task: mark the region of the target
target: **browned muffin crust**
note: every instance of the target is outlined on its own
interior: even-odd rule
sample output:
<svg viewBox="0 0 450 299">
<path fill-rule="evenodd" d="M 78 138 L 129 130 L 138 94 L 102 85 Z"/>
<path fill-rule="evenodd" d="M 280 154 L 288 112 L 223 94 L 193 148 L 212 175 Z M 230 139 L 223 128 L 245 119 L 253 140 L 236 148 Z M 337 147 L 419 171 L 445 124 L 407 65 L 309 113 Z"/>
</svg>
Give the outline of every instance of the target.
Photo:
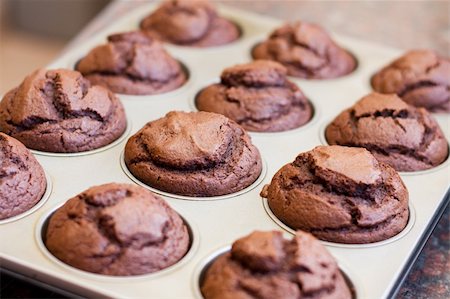
<svg viewBox="0 0 450 299">
<path fill-rule="evenodd" d="M 223 195 L 233 193 L 243 189 L 252 184 L 260 175 L 262 168 L 262 161 L 258 150 L 252 143 L 247 133 L 236 123 L 221 115 L 207 112 L 170 112 L 164 117 L 148 123 L 139 131 L 128 140 L 125 149 L 125 163 L 132 174 L 147 185 L 168 192 L 181 195 L 202 197 Z"/>
<path fill-rule="evenodd" d="M 383 68 L 372 77 L 371 82 L 373 89 L 378 92 L 387 94 L 392 93 L 396 94 L 409 104 L 418 107 L 423 107 L 432 112 L 450 112 L 450 59 L 447 57 L 443 57 L 431 50 L 411 50 L 388 65 Z"/>
<path fill-rule="evenodd" d="M 201 284 L 201 290 L 205 299 L 271 299 L 275 298 L 292 299 L 350 299 L 352 295 L 334 259 L 320 242 L 308 233 L 298 231 L 292 240 L 284 239 L 281 232 L 275 231 L 264 232 L 256 231 L 234 242 L 231 251 L 217 258 L 207 270 L 204 280 Z"/>
<path fill-rule="evenodd" d="M 123 276 L 144 274 L 158 271 L 176 263 L 185 255 L 189 247 L 189 235 L 187 229 L 180 216 L 161 198 L 141 187 L 127 184 L 117 184 L 113 183 L 92 187 L 68 201 L 51 216 L 46 233 L 45 244 L 50 252 L 62 261 L 74 267 L 90 272 L 108 275 Z"/>
<path fill-rule="evenodd" d="M 220 83 L 211 85 L 202 90 L 196 98 L 196 105 L 199 110 L 218 113 L 222 114 L 235 121 L 246 130 L 260 132 L 271 132 L 284 131 L 302 126 L 312 118 L 312 108 L 306 97 L 296 85 L 287 79 L 286 75 L 287 71 L 281 64 L 266 60 L 258 60 L 250 63 L 237 65 L 226 69 L 222 72 Z"/>
<path fill-rule="evenodd" d="M 310 232 L 320 239 L 333 242 L 358 244 L 375 242 L 387 239 L 394 236 L 403 230 L 407 223 L 409 214 L 408 205 L 408 192 L 399 175 L 392 167 L 376 160 L 366 149 L 337 146 L 319 146 L 310 151 L 299 154 L 295 161 L 284 166 L 275 174 L 270 185 L 266 185 L 260 195 L 267 198 L 271 210 L 282 222 L 294 229 L 300 229 Z"/>
<path fill-rule="evenodd" d="M 387 95 L 372 93 L 363 98 L 354 105 L 337 116 L 327 127 L 325 133 L 328 143 L 348 146 L 365 147 L 379 160 L 392 166 L 398 171 L 415 171 L 428 169 L 436 166 L 444 162 L 448 156 L 448 144 L 442 131 L 432 115 L 422 108 L 416 108 L 407 104 L 394 94 Z"/>
<path fill-rule="evenodd" d="M 35 158 L 25 146 L 15 139 L 5 134 L 0 133 L 0 220 L 12 217 L 27 211 L 38 203 L 44 194 L 46 189 L 46 180 L 44 172 L 41 166 Z"/>
<path fill-rule="evenodd" d="M 137 31 L 121 33 L 108 36 L 108 43 L 94 48 L 83 58 L 78 62 L 75 68 L 83 74 L 92 84 L 96 84 L 104 86 L 117 93 L 136 95 L 151 95 L 164 93 L 176 89 L 185 83 L 187 79 L 187 75 L 178 61 L 173 58 L 163 47 L 162 44 L 143 32 Z"/>
<path fill-rule="evenodd" d="M 224 45 L 232 42 L 239 38 L 241 33 L 238 27 L 230 21 L 218 15 L 215 8 L 208 1 L 202 0 L 170 0 L 164 2 L 151 14 L 142 20 L 140 27 L 149 34 L 163 41 L 184 46 L 208 47 Z"/>
<path fill-rule="evenodd" d="M 12 136 L 20 141 L 29 148 L 48 152 L 65 153 L 72 153 L 93 150 L 109 144 L 121 136 L 126 128 L 126 119 L 123 106 L 115 95 L 101 86 L 92 86 L 79 72 L 62 69 L 55 70 L 38 70 L 27 76 L 20 86 L 10 91 L 5 95 L 0 103 L 0 131 Z"/>
<path fill-rule="evenodd" d="M 299 21 L 294 23 L 288 23 L 277 29 L 272 33 L 267 40 L 257 45 L 252 51 L 252 55 L 254 59 L 263 59 L 274 60 L 284 65 L 288 70 L 288 74 L 295 77 L 311 79 L 326 79 L 340 77 L 351 73 L 356 67 L 356 60 L 351 54 L 337 45 L 330 37 L 323 28 L 317 25 Z"/>
</svg>

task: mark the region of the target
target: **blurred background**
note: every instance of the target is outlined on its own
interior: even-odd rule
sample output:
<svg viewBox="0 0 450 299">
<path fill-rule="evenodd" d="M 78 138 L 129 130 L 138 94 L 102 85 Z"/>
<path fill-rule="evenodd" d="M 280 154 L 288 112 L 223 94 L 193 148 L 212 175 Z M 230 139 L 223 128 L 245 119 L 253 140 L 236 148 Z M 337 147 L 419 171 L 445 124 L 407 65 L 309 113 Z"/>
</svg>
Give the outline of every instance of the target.
<svg viewBox="0 0 450 299">
<path fill-rule="evenodd" d="M 301 19 L 318 23 L 329 30 L 404 49 L 426 47 L 435 49 L 445 56 L 450 54 L 450 1 L 425 0 L 421 1 L 312 1 L 290 0 L 213 0 L 213 1 L 287 20 Z M 43 67 L 63 51 L 65 45 L 73 38 L 110 2 L 122 2 L 124 7 L 155 1 L 95 0 L 0 0 L 0 95 L 19 84 L 25 75 L 39 67 Z M 103 19 L 102 26 L 106 25 L 108 20 Z M 84 36 L 90 35 L 85 29 Z"/>
<path fill-rule="evenodd" d="M 0 95 L 20 83 L 23 77 L 37 68 L 44 66 L 57 56 L 63 50 L 65 45 L 95 16 L 108 4 L 111 0 L 0 0 Z"/>
</svg>

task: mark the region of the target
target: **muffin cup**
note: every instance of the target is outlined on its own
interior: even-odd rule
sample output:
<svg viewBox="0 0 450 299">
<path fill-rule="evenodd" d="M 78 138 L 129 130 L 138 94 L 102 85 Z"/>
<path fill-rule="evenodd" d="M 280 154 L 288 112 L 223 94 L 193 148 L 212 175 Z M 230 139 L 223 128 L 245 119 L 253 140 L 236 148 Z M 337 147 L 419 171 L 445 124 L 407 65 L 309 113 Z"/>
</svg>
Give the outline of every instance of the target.
<svg viewBox="0 0 450 299">
<path fill-rule="evenodd" d="M 403 171 L 396 171 L 402 176 L 408 176 L 425 175 L 442 169 L 447 167 L 450 162 L 449 155 L 450 157 L 450 146 L 447 141 L 447 145 L 449 148 L 449 154 L 448 154 L 446 159 L 440 164 L 434 167 L 424 170 L 413 171 L 409 172 Z M 329 124 L 331 124 L 332 120 L 333 119 L 330 119 L 325 122 L 319 127 L 319 138 L 322 145 L 326 145 L 326 146 L 330 145 L 327 140 L 325 134 L 326 129 Z"/>
<path fill-rule="evenodd" d="M 351 249 L 369 248 L 374 247 L 383 246 L 391 243 L 397 241 L 402 238 L 410 232 L 415 223 L 416 218 L 415 209 L 410 201 L 408 206 L 409 212 L 408 222 L 401 232 L 387 239 L 380 241 L 370 243 L 356 244 L 351 244 L 326 241 L 319 239 L 322 244 L 327 246 L 344 248 Z M 284 230 L 293 235 L 295 235 L 296 230 L 290 227 L 283 222 L 274 214 L 269 205 L 267 198 L 262 198 L 262 203 L 265 210 L 268 216 L 280 227 Z"/>
<path fill-rule="evenodd" d="M 124 157 L 124 151 L 121 152 L 120 159 L 120 163 L 121 167 L 124 172 L 132 181 L 138 185 L 147 189 L 157 194 L 168 197 L 178 199 L 184 200 L 199 201 L 206 201 L 221 200 L 239 196 L 250 191 L 260 184 L 264 179 L 266 175 L 267 171 L 267 166 L 266 162 L 262 157 L 262 168 L 261 172 L 259 176 L 252 184 L 241 190 L 237 192 L 232 193 L 218 196 L 202 197 L 187 196 L 181 195 L 176 194 L 163 191 L 150 186 L 144 183 L 134 176 L 129 170 L 125 162 Z"/>
<path fill-rule="evenodd" d="M 208 269 L 217 258 L 231 250 L 231 246 L 226 246 L 216 250 L 210 254 L 197 265 L 194 271 L 192 278 L 192 287 L 194 298 L 199 299 L 204 299 L 204 298 L 201 292 L 201 285 L 205 278 L 206 272 Z M 338 262 L 340 271 L 343 276 L 345 281 L 349 288 L 352 295 L 352 299 L 365 298 L 361 285 L 355 278 L 355 275 L 351 274 L 348 270 L 339 263 Z"/>
<path fill-rule="evenodd" d="M 0 220 L 0 225 L 16 221 L 29 215 L 35 212 L 39 209 L 46 203 L 50 196 L 52 191 L 53 185 L 52 180 L 49 174 L 44 170 L 44 172 L 46 180 L 46 189 L 43 195 L 39 201 L 32 207 L 26 211 L 20 214 L 7 218 Z"/>
<path fill-rule="evenodd" d="M 295 134 L 299 132 L 307 129 L 314 125 L 320 118 L 321 114 L 320 115 L 320 110 L 317 105 L 316 105 L 307 97 L 309 103 L 312 109 L 312 116 L 307 123 L 304 124 L 299 127 L 283 131 L 273 132 L 260 132 L 244 130 L 252 136 L 259 137 L 259 136 L 264 137 L 270 137 L 284 135 Z M 220 78 L 216 78 L 208 81 L 195 93 L 195 95 L 189 99 L 189 106 L 191 111 L 195 112 L 202 111 L 197 108 L 196 100 L 199 94 L 206 88 L 210 85 L 220 83 Z"/>
<path fill-rule="evenodd" d="M 122 135 L 118 138 L 109 144 L 99 148 L 92 150 L 82 152 L 70 153 L 61 153 L 47 152 L 31 149 L 30 150 L 33 154 L 42 156 L 61 157 L 76 157 L 96 154 L 110 149 L 116 146 L 126 139 L 130 133 L 132 128 L 131 120 L 127 119 L 127 123 L 126 128 Z"/>
<path fill-rule="evenodd" d="M 186 226 L 188 231 L 190 241 L 188 250 L 182 258 L 174 264 L 161 270 L 151 273 L 137 275 L 123 276 L 107 275 L 90 272 L 82 270 L 67 264 L 56 257 L 48 250 L 45 244 L 45 236 L 48 226 L 50 218 L 56 211 L 58 209 L 66 203 L 64 202 L 57 205 L 44 214 L 37 223 L 35 227 L 35 240 L 38 247 L 46 258 L 60 267 L 74 274 L 87 279 L 93 279 L 101 281 L 111 282 L 115 283 L 120 282 L 126 283 L 131 281 L 149 279 L 156 279 L 165 275 L 167 275 L 179 269 L 189 262 L 190 260 L 195 254 L 198 249 L 200 241 L 200 234 L 196 225 L 190 219 L 189 221 L 184 217 L 178 214 L 181 218 Z"/>
</svg>

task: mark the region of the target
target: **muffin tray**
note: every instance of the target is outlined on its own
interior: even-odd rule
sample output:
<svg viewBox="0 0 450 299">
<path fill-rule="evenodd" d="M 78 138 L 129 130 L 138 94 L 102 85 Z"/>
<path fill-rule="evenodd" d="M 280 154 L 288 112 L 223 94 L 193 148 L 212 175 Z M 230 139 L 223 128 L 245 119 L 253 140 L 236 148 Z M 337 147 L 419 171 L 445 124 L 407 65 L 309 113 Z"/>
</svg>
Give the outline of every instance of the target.
<svg viewBox="0 0 450 299">
<path fill-rule="evenodd" d="M 223 252 L 234 240 L 255 230 L 282 230 L 259 194 L 262 188 L 281 166 L 294 160 L 298 153 L 306 151 L 326 142 L 323 137 L 324 128 L 337 114 L 371 91 L 369 80 L 374 72 L 403 52 L 356 39 L 333 35 L 337 42 L 352 53 L 358 61 L 358 67 L 351 75 L 331 80 L 302 80 L 291 78 L 304 92 L 314 107 L 314 118 L 301 128 L 279 133 L 250 133 L 253 143 L 258 147 L 265 162 L 264 170 L 257 182 L 242 192 L 230 196 L 196 199 L 162 193 L 164 198 L 185 220 L 193 237 L 190 251 L 180 262 L 160 272 L 132 277 L 110 277 L 89 273 L 67 266 L 52 256 L 43 245 L 42 234 L 48 216 L 68 199 L 92 186 L 112 182 L 132 183 L 136 181 L 124 166 L 122 153 L 127 139 L 147 122 L 161 117 L 171 110 L 195 111 L 194 99 L 199 90 L 217 80 L 223 68 L 252 60 L 250 53 L 251 48 L 284 22 L 219 5 L 219 13 L 234 21 L 241 27 L 243 34 L 239 40 L 229 45 L 202 49 L 165 45 L 169 52 L 186 66 L 189 73 L 189 81 L 176 91 L 154 96 L 137 96 L 119 95 L 125 107 L 128 119 L 128 130 L 118 142 L 99 150 L 81 154 L 46 154 L 34 152 L 50 179 L 52 187 L 48 199 L 30 213 L 13 221 L 0 221 L 0 259 L 2 267 L 31 278 L 83 296 L 107 297 L 196 298 L 201 296 L 197 286 L 203 269 L 214 256 Z M 410 221 L 405 231 L 391 240 L 366 245 L 348 245 L 323 242 L 336 259 L 353 286 L 357 298 L 385 298 L 393 295 L 420 250 L 448 200 L 447 192 L 450 180 L 449 160 L 432 170 L 400 174 L 410 193 Z M 110 26 L 82 44 L 75 46 L 51 64 L 48 68 L 73 68 L 76 62 L 95 46 L 104 43 L 108 34 L 136 29 L 141 19 L 155 8 L 155 4 L 144 4 L 120 18 L 115 19 Z M 448 141 L 449 138 L 449 115 L 435 115 Z"/>
</svg>

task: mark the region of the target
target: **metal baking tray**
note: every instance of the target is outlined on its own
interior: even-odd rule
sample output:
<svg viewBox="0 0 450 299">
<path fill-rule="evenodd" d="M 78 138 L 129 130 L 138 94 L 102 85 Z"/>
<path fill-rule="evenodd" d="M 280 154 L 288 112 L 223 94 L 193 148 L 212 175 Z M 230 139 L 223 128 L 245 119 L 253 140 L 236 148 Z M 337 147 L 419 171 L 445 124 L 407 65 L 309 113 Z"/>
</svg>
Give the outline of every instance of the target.
<svg viewBox="0 0 450 299">
<path fill-rule="evenodd" d="M 125 107 L 128 119 L 128 130 L 120 140 L 111 146 L 83 154 L 62 154 L 54 155 L 35 152 L 37 158 L 51 179 L 52 188 L 48 199 L 40 206 L 24 217 L 0 223 L 1 244 L 0 249 L 0 261 L 3 268 L 82 296 L 108 297 L 199 298 L 198 285 L 203 266 L 207 265 L 213 256 L 231 244 L 234 240 L 255 230 L 282 230 L 278 223 L 273 220 L 259 193 L 281 166 L 292 161 L 300 153 L 324 143 L 323 134 L 324 126 L 340 112 L 371 91 L 369 80 L 372 74 L 388 62 L 402 54 L 402 51 L 356 39 L 332 34 L 336 41 L 353 54 L 358 61 L 358 68 L 351 74 L 337 79 L 321 80 L 303 80 L 291 78 L 304 92 L 314 106 L 314 117 L 307 125 L 290 131 L 278 133 L 250 133 L 254 144 L 258 147 L 265 162 L 265 170 L 256 184 L 244 192 L 223 198 L 207 199 L 193 201 L 166 193 L 162 194 L 164 198 L 189 224 L 194 238 L 191 249 L 180 263 L 160 272 L 132 277 L 110 277 L 84 272 L 63 264 L 49 254 L 43 245 L 41 237 L 47 218 L 56 208 L 75 195 L 92 186 L 112 182 L 134 183 L 134 179 L 123 170 L 122 153 L 127 139 L 147 122 L 161 117 L 171 110 L 196 111 L 193 103 L 197 92 L 212 82 L 217 81 L 222 70 L 226 67 L 251 60 L 250 52 L 253 46 L 268 36 L 282 21 L 223 6 L 218 6 L 220 14 L 234 21 L 241 27 L 243 34 L 239 40 L 228 45 L 203 49 L 165 45 L 169 52 L 183 63 L 189 71 L 189 81 L 177 90 L 162 95 L 148 96 L 119 95 Z M 450 180 L 449 160 L 432 170 L 400 174 L 410 193 L 411 218 L 406 231 L 388 241 L 362 245 L 346 245 L 323 242 L 337 260 L 342 270 L 354 286 L 357 298 L 384 298 L 393 296 L 412 263 L 419 253 L 448 200 L 446 194 Z M 51 64 L 47 68 L 70 68 L 94 46 L 105 43 L 107 34 L 136 29 L 141 19 L 155 8 L 155 4 L 145 4 L 119 18 L 112 20 L 111 25 L 82 44 L 76 45 Z M 445 136 L 449 139 L 449 115 L 435 114 Z"/>
</svg>

